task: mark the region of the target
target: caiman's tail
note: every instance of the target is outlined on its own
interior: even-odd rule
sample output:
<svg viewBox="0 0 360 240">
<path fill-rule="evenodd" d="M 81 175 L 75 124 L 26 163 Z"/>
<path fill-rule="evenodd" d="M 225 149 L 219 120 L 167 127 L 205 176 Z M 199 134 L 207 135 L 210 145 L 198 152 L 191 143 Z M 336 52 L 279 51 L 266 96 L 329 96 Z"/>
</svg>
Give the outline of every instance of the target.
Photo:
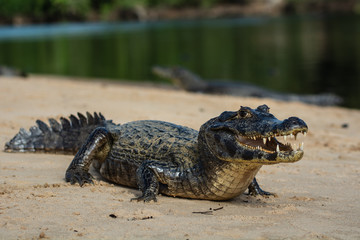
<svg viewBox="0 0 360 240">
<path fill-rule="evenodd" d="M 68 119 L 61 117 L 59 122 L 52 118 L 49 119 L 50 126 L 39 120 L 36 121 L 37 126 L 33 126 L 27 131 L 21 127 L 20 131 L 10 141 L 5 144 L 5 152 L 49 152 L 54 153 L 75 154 L 85 141 L 88 136 L 95 128 L 108 125 L 113 124 L 111 120 L 106 120 L 101 113 L 92 115 L 87 112 L 86 117 L 78 112 L 78 117 L 71 115 Z"/>
</svg>

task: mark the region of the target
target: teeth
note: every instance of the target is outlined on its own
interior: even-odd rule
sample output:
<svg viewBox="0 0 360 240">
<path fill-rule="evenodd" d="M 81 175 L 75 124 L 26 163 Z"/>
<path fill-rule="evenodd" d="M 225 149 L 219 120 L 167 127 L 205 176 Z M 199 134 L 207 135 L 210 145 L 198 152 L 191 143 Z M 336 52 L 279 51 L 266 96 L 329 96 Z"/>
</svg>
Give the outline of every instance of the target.
<svg viewBox="0 0 360 240">
<path fill-rule="evenodd" d="M 304 149 L 304 142 L 302 142 L 298 144 L 292 144 L 288 142 L 286 142 L 290 139 L 288 138 L 297 140 L 297 134 L 300 133 L 302 133 L 306 138 L 307 132 L 303 131 L 304 132 L 299 131 L 301 132 L 293 133 L 288 134 L 290 135 L 285 135 L 275 134 L 275 135 L 271 137 L 272 136 L 267 137 L 263 137 L 260 135 L 254 136 L 256 135 L 250 136 L 247 137 L 255 141 L 260 141 L 261 137 L 264 145 L 258 146 L 247 146 L 250 148 L 254 150 L 264 151 L 272 153 L 274 153 L 274 151 L 268 150 L 265 148 L 262 147 L 265 146 L 270 146 L 268 145 L 272 143 L 268 143 L 273 140 L 270 138 L 277 136 L 277 137 L 281 137 L 282 136 L 285 142 L 283 144 L 287 146 L 287 148 L 293 149 L 294 152 L 297 148 L 297 151 L 303 151 Z M 278 153 L 282 152 L 280 150 L 280 145 L 283 145 L 281 144 L 277 144 L 276 148 L 276 152 Z"/>
</svg>

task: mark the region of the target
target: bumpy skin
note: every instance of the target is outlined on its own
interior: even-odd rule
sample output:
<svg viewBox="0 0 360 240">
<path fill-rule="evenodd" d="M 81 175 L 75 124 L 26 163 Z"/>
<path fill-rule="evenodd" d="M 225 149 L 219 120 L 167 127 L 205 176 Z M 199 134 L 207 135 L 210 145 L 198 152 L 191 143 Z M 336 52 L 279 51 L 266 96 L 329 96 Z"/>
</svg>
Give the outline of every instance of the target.
<svg viewBox="0 0 360 240">
<path fill-rule="evenodd" d="M 161 77 L 170 79 L 177 85 L 187 91 L 194 92 L 201 92 L 213 94 L 223 94 L 241 96 L 248 96 L 262 98 L 271 98 L 284 101 L 298 101 L 310 104 L 325 106 L 338 105 L 342 103 L 343 99 L 336 95 L 328 93 L 311 95 L 285 94 L 268 90 L 251 84 L 237 81 L 235 82 L 224 82 L 208 81 L 204 80 L 199 76 L 182 67 L 166 67 L 154 66 L 152 69 L 153 73 Z"/>
<path fill-rule="evenodd" d="M 166 122 L 149 120 L 132 122 L 118 126 L 109 121 L 98 117 L 99 127 L 95 128 L 75 156 L 65 174 L 66 181 L 73 183 L 79 182 L 81 186 L 87 182 L 92 182 L 89 168 L 92 163 L 102 176 L 110 181 L 123 185 L 140 188 L 142 195 L 135 200 L 156 201 L 156 195 L 160 193 L 171 196 L 200 199 L 217 200 L 225 200 L 233 198 L 241 194 L 248 188 L 250 194 L 268 195 L 269 193 L 261 190 L 256 181 L 255 176 L 262 165 L 284 162 L 294 162 L 300 160 L 303 155 L 302 149 L 294 150 L 289 146 L 279 142 L 275 136 L 303 133 L 307 132 L 307 126 L 301 119 L 294 117 L 281 121 L 269 113 L 269 109 L 265 104 L 255 109 L 241 107 L 239 111 L 231 112 L 225 112 L 202 125 L 200 131 Z M 16 141 L 10 141 L 5 148 L 8 152 L 15 148 L 14 144 L 21 141 L 15 136 Z M 78 126 L 73 128 L 81 131 L 82 127 Z M 85 126 L 94 125 L 82 123 Z"/>
</svg>

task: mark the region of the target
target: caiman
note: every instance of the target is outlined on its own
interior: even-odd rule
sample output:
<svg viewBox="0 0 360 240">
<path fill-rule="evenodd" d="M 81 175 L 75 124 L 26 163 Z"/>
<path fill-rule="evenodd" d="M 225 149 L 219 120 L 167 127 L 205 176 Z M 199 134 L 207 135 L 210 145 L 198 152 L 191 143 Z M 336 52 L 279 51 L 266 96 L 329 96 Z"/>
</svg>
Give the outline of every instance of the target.
<svg viewBox="0 0 360 240">
<path fill-rule="evenodd" d="M 269 112 L 269 107 L 263 104 L 255 109 L 248 107 L 242 107 L 237 111 L 226 111 L 204 123 L 199 131 L 186 127 L 167 122 L 152 120 L 135 121 L 120 125 L 116 124 L 97 113 L 84 115 L 78 113 L 78 117 L 71 115 L 69 119 L 61 118 L 61 123 L 53 119 L 49 119 L 50 126 L 39 120 L 35 121 L 38 125 L 31 127 L 29 132 L 21 128 L 14 138 L 5 144 L 5 152 L 48 152 L 77 153 L 66 171 L 65 180 L 73 184 L 77 183 L 81 186 L 85 183 L 92 183 L 92 177 L 89 172 L 90 164 L 99 172 L 102 177 L 114 183 L 140 189 L 142 193 L 136 200 L 155 201 L 158 193 L 170 196 L 198 199 L 217 200 L 224 200 L 231 199 L 243 193 L 248 189 L 248 193 L 252 195 L 269 195 L 270 193 L 262 190 L 257 183 L 255 176 L 262 165 L 296 162 L 302 158 L 304 153 L 302 143 L 294 147 L 287 143 L 281 143 L 277 138 L 283 136 L 285 140 L 296 137 L 300 133 L 306 134 L 308 130 L 306 123 L 297 117 L 293 117 L 280 121 Z"/>
<path fill-rule="evenodd" d="M 189 92 L 199 92 L 211 94 L 222 94 L 247 97 L 270 98 L 283 101 L 298 101 L 314 105 L 327 106 L 338 105 L 344 102 L 342 98 L 334 94 L 328 93 L 309 95 L 287 94 L 273 91 L 248 83 L 237 81 L 225 82 L 227 81 L 214 81 L 210 80 L 208 81 L 203 79 L 194 73 L 180 66 L 168 67 L 154 66 L 152 69 L 153 73 L 161 77 L 169 79 L 177 86 Z"/>
<path fill-rule="evenodd" d="M 0 78 L 1 76 L 10 77 L 24 77 L 24 78 L 28 76 L 29 75 L 25 72 L 21 70 L 14 68 L 6 66 L 0 66 Z"/>
</svg>

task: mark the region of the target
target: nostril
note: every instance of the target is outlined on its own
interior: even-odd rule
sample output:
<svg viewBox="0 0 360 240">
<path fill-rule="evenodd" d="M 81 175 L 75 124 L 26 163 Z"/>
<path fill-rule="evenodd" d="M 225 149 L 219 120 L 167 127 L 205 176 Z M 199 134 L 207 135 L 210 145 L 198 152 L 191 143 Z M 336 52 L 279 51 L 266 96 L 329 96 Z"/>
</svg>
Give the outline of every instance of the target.
<svg viewBox="0 0 360 240">
<path fill-rule="evenodd" d="M 300 119 L 296 117 L 291 117 L 287 119 L 289 120 L 288 121 L 291 123 L 295 123 L 293 124 L 299 123 L 299 121 Z"/>
<path fill-rule="evenodd" d="M 296 124 L 300 122 L 300 119 L 296 117 L 291 117 L 285 120 L 285 121 L 292 124 Z"/>
<path fill-rule="evenodd" d="M 296 117 L 291 117 L 285 120 L 284 121 L 284 125 L 290 127 L 300 127 L 307 128 L 307 127 L 306 123 L 302 120 Z"/>
</svg>

